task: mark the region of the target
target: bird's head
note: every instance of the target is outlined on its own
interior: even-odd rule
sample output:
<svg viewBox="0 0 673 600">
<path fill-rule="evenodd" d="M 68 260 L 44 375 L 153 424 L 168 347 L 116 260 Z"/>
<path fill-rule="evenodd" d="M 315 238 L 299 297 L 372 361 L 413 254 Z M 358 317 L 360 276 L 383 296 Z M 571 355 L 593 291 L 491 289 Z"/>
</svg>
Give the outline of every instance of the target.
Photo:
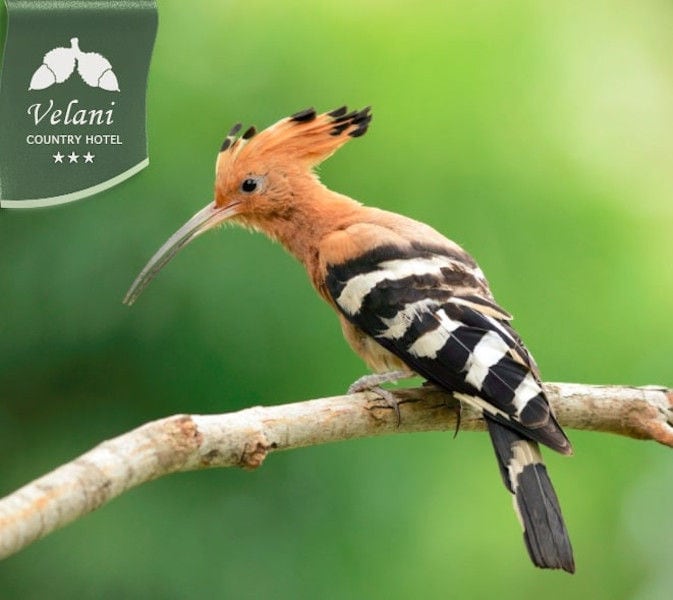
<svg viewBox="0 0 673 600">
<path fill-rule="evenodd" d="M 232 221 L 253 228 L 266 230 L 275 220 L 292 218 L 292 213 L 302 201 L 301 184 L 316 181 L 313 168 L 326 159 L 350 139 L 365 134 L 372 117 L 369 107 L 359 111 L 348 111 L 346 106 L 326 113 L 318 114 L 311 107 L 281 120 L 258 134 L 253 126 L 238 136 L 243 127 L 239 124 L 233 127 L 222 144 L 216 163 L 215 194 L 214 200 L 198 212 L 167 240 L 151 259 L 138 276 L 125 296 L 124 303 L 131 305 L 151 280 L 180 250 L 199 235 L 227 221 Z"/>
</svg>

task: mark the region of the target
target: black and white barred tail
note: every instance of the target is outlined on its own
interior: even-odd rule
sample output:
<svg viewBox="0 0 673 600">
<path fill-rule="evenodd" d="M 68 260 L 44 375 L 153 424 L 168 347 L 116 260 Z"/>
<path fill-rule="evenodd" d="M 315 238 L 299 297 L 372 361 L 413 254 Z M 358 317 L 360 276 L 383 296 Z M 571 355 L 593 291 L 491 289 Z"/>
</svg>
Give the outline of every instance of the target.
<svg viewBox="0 0 673 600">
<path fill-rule="evenodd" d="M 524 540 L 532 562 L 540 568 L 562 569 L 572 574 L 575 570 L 572 547 L 562 514 L 559 502 L 542 460 L 537 444 L 525 438 L 513 430 L 494 421 L 487 416 L 485 417 L 504 483 L 513 496 L 514 507 L 523 528 Z"/>
</svg>

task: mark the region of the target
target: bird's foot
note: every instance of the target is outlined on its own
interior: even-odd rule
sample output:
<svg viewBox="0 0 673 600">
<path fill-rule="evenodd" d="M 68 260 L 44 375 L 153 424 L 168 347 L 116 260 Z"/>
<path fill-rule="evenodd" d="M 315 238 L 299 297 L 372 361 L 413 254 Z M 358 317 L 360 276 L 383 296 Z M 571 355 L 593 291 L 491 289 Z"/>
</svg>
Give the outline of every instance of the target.
<svg viewBox="0 0 673 600">
<path fill-rule="evenodd" d="M 390 372 L 370 374 L 363 376 L 350 385 L 347 392 L 351 394 L 368 391 L 375 393 L 385 401 L 387 406 L 393 409 L 396 415 L 397 424 L 398 428 L 402 420 L 398 401 L 393 393 L 386 389 L 380 386 L 385 383 L 394 383 L 404 379 L 414 377 L 416 374 L 408 371 L 390 371 Z"/>
</svg>

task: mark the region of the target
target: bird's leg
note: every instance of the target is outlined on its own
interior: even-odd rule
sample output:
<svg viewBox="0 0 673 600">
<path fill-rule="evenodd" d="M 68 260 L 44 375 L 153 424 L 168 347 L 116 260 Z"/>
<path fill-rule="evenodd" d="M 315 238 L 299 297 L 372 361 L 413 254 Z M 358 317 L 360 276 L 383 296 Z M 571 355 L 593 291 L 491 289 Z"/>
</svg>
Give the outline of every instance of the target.
<svg viewBox="0 0 673 600">
<path fill-rule="evenodd" d="M 398 427 L 401 422 L 401 415 L 398 402 L 393 393 L 380 386 L 385 383 L 395 383 L 403 379 L 408 379 L 417 375 L 410 371 L 399 370 L 380 373 L 369 374 L 361 377 L 348 387 L 348 393 L 351 394 L 367 391 L 372 391 L 381 397 L 389 407 L 395 410 Z"/>
<path fill-rule="evenodd" d="M 361 377 L 349 386 L 348 391 L 351 394 L 360 392 L 373 390 L 382 384 L 387 383 L 395 383 L 401 380 L 411 378 L 416 376 L 416 374 L 410 371 L 399 370 L 380 373 L 372 373 Z"/>
</svg>

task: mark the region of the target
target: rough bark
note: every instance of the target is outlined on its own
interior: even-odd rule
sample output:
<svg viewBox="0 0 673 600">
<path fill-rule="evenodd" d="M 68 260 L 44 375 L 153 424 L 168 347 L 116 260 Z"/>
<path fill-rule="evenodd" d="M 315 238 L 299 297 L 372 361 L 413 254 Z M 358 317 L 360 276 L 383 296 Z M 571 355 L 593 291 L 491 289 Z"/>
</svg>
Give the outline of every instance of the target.
<svg viewBox="0 0 673 600">
<path fill-rule="evenodd" d="M 215 415 L 176 415 L 152 422 L 105 442 L 0 500 L 0 558 L 7 557 L 53 531 L 99 507 L 135 486 L 170 473 L 213 467 L 258 468 L 270 452 L 316 445 L 368 436 L 410 432 L 453 430 L 457 427 L 458 404 L 452 397 L 432 387 L 422 387 L 394 392 L 400 404 L 401 421 L 398 426 L 395 411 L 372 392 L 319 399 L 271 407 L 254 407 L 234 413 Z M 595 386 L 549 382 L 545 388 L 560 423 L 566 428 L 612 433 L 645 440 L 653 440 L 673 448 L 673 390 L 653 386 L 645 387 Z M 484 431 L 484 423 L 476 411 L 466 407 L 460 413 L 460 430 L 465 431 Z"/>
</svg>

